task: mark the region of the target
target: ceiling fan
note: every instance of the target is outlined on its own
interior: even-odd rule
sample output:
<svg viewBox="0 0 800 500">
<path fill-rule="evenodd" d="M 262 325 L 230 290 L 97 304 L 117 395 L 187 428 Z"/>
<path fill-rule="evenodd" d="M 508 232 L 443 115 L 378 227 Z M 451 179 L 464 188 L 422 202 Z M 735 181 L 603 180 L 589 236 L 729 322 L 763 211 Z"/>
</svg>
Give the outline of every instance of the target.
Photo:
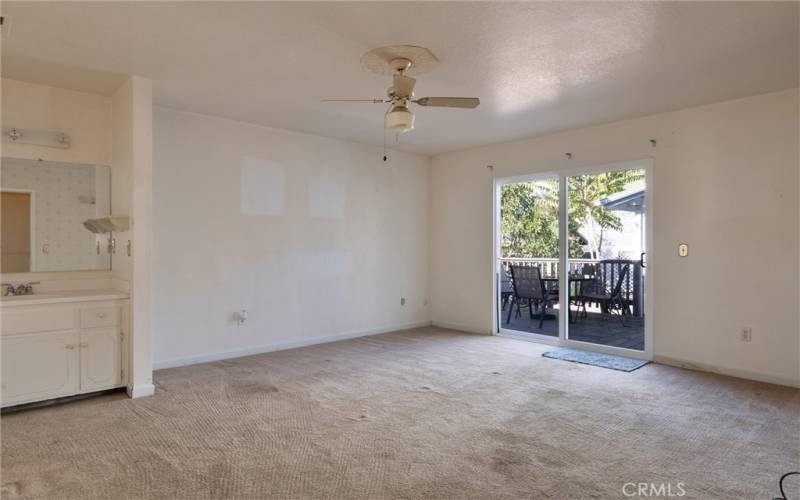
<svg viewBox="0 0 800 500">
<path fill-rule="evenodd" d="M 408 108 L 409 103 L 429 107 L 476 108 L 480 102 L 478 97 L 426 97 L 416 98 L 414 91 L 416 79 L 409 75 L 418 75 L 428 71 L 438 63 L 438 59 L 426 48 L 407 45 L 399 45 L 376 48 L 365 53 L 361 59 L 361 67 L 375 74 L 392 76 L 392 86 L 388 88 L 386 98 L 360 99 L 323 99 L 322 102 L 355 102 L 390 103 L 390 107 L 385 116 L 385 128 L 390 131 L 403 133 L 414 129 L 414 115 Z"/>
</svg>

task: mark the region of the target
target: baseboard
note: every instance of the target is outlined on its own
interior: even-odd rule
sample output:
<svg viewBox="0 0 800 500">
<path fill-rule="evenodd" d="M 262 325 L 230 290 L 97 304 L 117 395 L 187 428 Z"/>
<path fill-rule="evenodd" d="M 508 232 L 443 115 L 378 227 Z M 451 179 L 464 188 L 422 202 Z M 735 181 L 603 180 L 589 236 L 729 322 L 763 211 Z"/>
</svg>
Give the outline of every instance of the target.
<svg viewBox="0 0 800 500">
<path fill-rule="evenodd" d="M 492 334 L 485 329 L 481 328 L 470 325 L 454 323 L 435 320 L 430 323 L 434 326 L 468 333 L 484 335 L 490 335 Z"/>
<path fill-rule="evenodd" d="M 155 386 L 152 384 L 138 384 L 134 386 L 130 386 L 126 387 L 129 397 L 133 398 L 137 398 L 151 396 L 155 394 Z"/>
<path fill-rule="evenodd" d="M 768 375 L 750 371 L 726 368 L 707 364 L 681 360 L 665 356 L 654 355 L 653 362 L 680 368 L 711 373 L 761 382 L 792 387 L 796 388 L 800 388 L 800 380 L 792 379 L 783 377 Z"/>
<path fill-rule="evenodd" d="M 653 362 L 681 368 L 712 373 L 738 378 L 792 387 L 796 388 L 800 388 L 800 380 L 770 375 L 744 370 L 732 369 L 688 361 L 662 356 L 655 355 L 652 360 Z M 483 335 L 491 335 L 487 330 L 470 325 L 434 320 L 430 323 L 434 326 L 459 331 Z M 503 334 L 503 336 L 514 337 L 514 335 Z M 522 338 L 525 340 L 531 340 L 528 338 Z"/>
<path fill-rule="evenodd" d="M 390 325 L 364 330 L 295 341 L 282 342 L 221 352 L 190 356 L 153 362 L 153 370 L 164 369 L 222 360 L 252 355 L 291 349 L 339 341 L 361 337 L 430 326 L 431 321 L 422 321 L 402 324 Z"/>
</svg>

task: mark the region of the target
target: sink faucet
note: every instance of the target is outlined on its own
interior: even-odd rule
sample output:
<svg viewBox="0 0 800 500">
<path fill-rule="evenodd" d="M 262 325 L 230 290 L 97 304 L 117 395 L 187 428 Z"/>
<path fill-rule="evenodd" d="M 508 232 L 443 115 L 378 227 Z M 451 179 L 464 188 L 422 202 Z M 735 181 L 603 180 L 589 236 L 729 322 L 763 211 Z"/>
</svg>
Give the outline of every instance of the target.
<svg viewBox="0 0 800 500">
<path fill-rule="evenodd" d="M 37 281 L 38 282 L 20 283 L 16 288 L 11 284 L 2 283 L 0 286 L 5 286 L 6 288 L 4 295 L 9 296 L 30 295 L 34 294 L 33 286 L 41 283 Z"/>
</svg>

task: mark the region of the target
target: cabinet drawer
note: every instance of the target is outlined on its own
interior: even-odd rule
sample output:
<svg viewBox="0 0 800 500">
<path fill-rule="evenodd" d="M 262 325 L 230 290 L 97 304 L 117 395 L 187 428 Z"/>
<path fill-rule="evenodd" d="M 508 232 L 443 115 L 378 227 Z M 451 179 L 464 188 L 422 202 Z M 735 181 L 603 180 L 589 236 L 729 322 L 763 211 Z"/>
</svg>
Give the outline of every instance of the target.
<svg viewBox="0 0 800 500">
<path fill-rule="evenodd" d="M 70 330 L 75 328 L 75 309 L 71 308 L 56 308 L 38 309 L 22 311 L 2 311 L 2 330 L 4 335 L 9 335 L 25 333 L 58 331 L 61 330 Z"/>
<path fill-rule="evenodd" d="M 107 307 L 85 308 L 80 309 L 80 328 L 90 328 L 110 326 L 115 326 L 120 324 L 120 309 L 116 306 L 105 306 Z"/>
</svg>

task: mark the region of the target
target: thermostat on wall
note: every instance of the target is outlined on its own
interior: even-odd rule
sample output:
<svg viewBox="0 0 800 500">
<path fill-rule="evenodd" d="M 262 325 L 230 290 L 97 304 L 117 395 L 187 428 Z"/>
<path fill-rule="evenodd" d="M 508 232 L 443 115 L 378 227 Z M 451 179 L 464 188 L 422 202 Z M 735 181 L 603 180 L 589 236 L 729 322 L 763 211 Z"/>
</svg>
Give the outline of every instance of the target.
<svg viewBox="0 0 800 500">
<path fill-rule="evenodd" d="M 687 257 L 689 252 L 689 248 L 687 243 L 682 243 L 678 245 L 678 255 L 681 257 Z"/>
</svg>

